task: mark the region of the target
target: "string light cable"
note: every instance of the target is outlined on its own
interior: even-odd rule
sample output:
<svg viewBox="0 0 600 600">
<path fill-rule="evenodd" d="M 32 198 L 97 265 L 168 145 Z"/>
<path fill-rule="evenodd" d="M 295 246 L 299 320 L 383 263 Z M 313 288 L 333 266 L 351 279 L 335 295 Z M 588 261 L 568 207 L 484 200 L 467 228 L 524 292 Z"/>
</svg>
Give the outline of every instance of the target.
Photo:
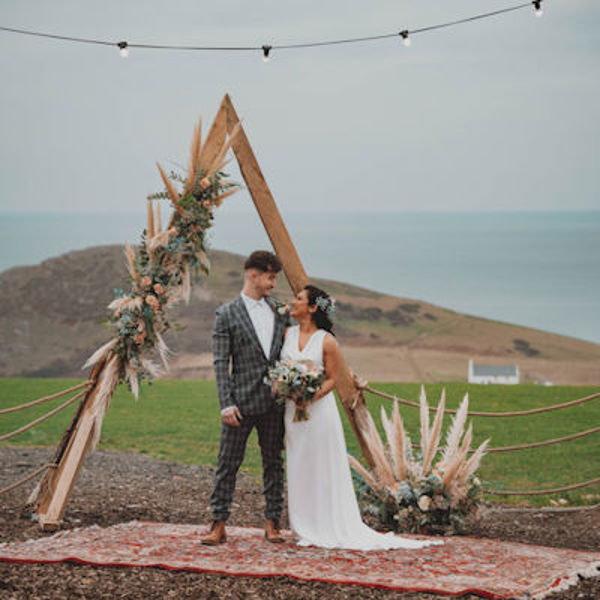
<svg viewBox="0 0 600 600">
<path fill-rule="evenodd" d="M 265 62 L 270 60 L 272 51 L 289 50 L 348 44 L 371 42 L 385 39 L 401 37 L 404 46 L 410 46 L 412 36 L 498 16 L 519 10 L 533 7 L 536 16 L 542 16 L 542 4 L 545 0 L 532 0 L 519 4 L 455 20 L 414 29 L 403 29 L 399 32 L 351 38 L 277 45 L 245 46 L 201 46 L 132 43 L 123 40 L 117 42 L 88 38 L 68 36 L 10 27 L 0 26 L 0 31 L 37 37 L 48 38 L 61 41 L 117 47 L 121 56 L 125 59 L 129 54 L 129 49 L 203 51 L 214 51 L 233 52 L 237 51 L 252 52 L 260 51 Z"/>
</svg>

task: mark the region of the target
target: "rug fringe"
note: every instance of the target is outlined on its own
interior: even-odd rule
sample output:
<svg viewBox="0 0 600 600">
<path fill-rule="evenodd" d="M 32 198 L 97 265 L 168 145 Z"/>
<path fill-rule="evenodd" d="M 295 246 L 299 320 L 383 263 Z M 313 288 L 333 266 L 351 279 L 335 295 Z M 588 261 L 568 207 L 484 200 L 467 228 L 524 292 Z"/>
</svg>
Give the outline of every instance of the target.
<svg viewBox="0 0 600 600">
<path fill-rule="evenodd" d="M 559 583 L 551 587 L 537 593 L 527 594 L 521 597 L 517 600 L 542 600 L 555 592 L 564 591 L 576 585 L 582 579 L 586 579 L 600 576 L 600 560 L 583 569 L 579 569 L 559 579 Z"/>
</svg>

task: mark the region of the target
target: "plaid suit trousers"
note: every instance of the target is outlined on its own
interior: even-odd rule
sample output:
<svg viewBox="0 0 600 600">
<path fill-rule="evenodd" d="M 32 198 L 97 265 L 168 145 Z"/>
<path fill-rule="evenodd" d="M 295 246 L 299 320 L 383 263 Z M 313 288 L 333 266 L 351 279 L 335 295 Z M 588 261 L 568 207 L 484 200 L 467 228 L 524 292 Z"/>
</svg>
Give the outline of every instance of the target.
<svg viewBox="0 0 600 600">
<path fill-rule="evenodd" d="M 277 521 L 281 516 L 283 501 L 283 487 L 284 475 L 282 454 L 284 433 L 283 412 L 279 407 L 260 415 L 245 415 L 237 427 L 222 423 L 219 457 L 214 486 L 210 501 L 214 521 L 227 520 L 230 514 L 229 507 L 231 503 L 235 486 L 237 473 L 243 460 L 248 437 L 254 427 L 256 427 L 262 456 L 263 472 L 263 493 L 266 499 L 265 518 Z"/>
</svg>

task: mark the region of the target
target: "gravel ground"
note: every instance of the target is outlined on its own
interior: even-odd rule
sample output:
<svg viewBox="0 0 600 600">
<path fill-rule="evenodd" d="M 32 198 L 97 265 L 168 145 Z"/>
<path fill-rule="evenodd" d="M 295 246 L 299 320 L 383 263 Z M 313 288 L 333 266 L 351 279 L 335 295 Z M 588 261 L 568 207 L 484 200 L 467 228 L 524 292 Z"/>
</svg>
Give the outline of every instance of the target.
<svg viewBox="0 0 600 600">
<path fill-rule="evenodd" d="M 265 579 L 170 571 L 146 568 L 102 568 L 71 564 L 44 565 L 0 563 L 0 598 L 12 600 L 102 598 L 161 600 L 165 598 L 239 599 L 314 599 L 326 597 L 334 600 L 343 598 L 358 599 L 402 598 L 408 600 L 448 599 L 435 594 L 403 593 L 368 588 L 296 581 L 287 577 Z M 105 526 L 136 519 L 162 522 L 207 523 L 211 520 L 208 502 L 213 476 L 212 468 L 157 461 L 140 454 L 103 451 L 96 451 L 87 458 L 66 511 L 64 529 L 95 524 Z M 585 550 L 598 550 L 600 546 L 600 510 L 551 513 L 538 512 L 525 513 L 485 508 L 468 523 L 468 535 L 536 544 Z M 2 496 L 0 518 L 0 541 L 23 540 L 45 535 L 23 507 L 30 489 L 30 484 Z M 259 480 L 248 474 L 240 472 L 230 525 L 262 527 L 263 500 Z M 0 488 L 8 485 L 52 458 L 53 450 L 42 448 L 0 447 Z M 580 582 L 570 589 L 550 596 L 551 600 L 600 600 L 600 576 Z M 467 595 L 463 599 L 474 600 L 479 596 Z M 285 514 L 282 525 L 287 526 Z"/>
</svg>

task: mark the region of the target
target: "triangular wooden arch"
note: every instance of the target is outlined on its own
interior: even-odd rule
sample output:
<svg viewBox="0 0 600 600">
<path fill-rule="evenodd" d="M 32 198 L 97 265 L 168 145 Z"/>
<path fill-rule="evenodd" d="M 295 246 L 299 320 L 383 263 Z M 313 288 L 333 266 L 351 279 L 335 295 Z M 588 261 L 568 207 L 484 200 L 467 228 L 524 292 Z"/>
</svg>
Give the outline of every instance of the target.
<svg viewBox="0 0 600 600">
<path fill-rule="evenodd" d="M 232 148 L 241 172 L 256 208 L 275 251 L 282 263 L 285 275 L 293 292 L 299 292 L 309 281 L 299 257 L 243 129 L 230 97 L 227 93 L 223 98 L 206 140 L 203 151 L 207 153 L 203 158 L 207 163 L 212 161 L 227 136 L 237 125 L 239 130 L 233 141 Z M 34 501 L 41 528 L 47 531 L 56 530 L 60 525 L 64 512 L 85 457 L 91 446 L 96 415 L 90 415 L 94 397 L 102 383 L 103 363 L 98 363 L 89 377 L 94 382 L 81 403 L 70 426 L 65 432 L 56 452 L 54 463 L 58 466 L 48 471 L 37 488 L 37 496 Z M 372 425 L 361 390 L 357 388 L 353 374 L 342 359 L 338 379 L 337 391 L 367 463 L 373 468 L 373 460 L 365 439 Z"/>
</svg>

